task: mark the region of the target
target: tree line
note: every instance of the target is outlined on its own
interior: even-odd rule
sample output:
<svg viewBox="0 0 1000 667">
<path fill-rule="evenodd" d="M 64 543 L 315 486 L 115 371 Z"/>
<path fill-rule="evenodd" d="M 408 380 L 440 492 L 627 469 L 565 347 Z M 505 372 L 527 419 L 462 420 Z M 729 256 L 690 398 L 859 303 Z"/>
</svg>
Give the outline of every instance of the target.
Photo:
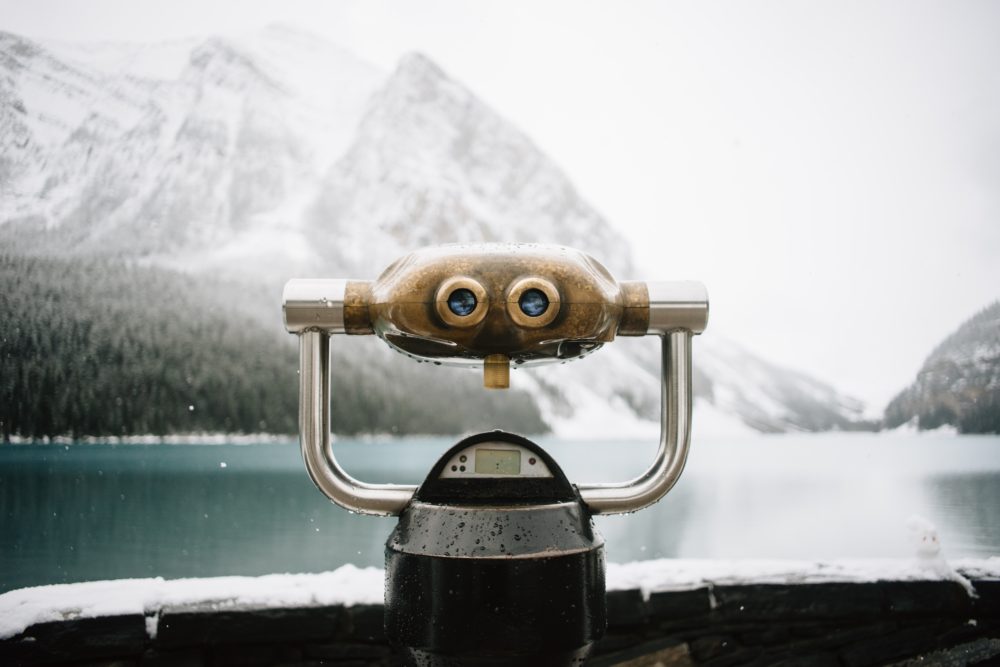
<svg viewBox="0 0 1000 667">
<path fill-rule="evenodd" d="M 177 434 L 198 432 L 297 433 L 298 356 L 294 338 L 280 331 L 280 298 L 251 287 L 216 284 L 206 287 L 206 279 L 123 261 L 22 256 L 0 253 L 0 435 L 5 441 L 14 436 L 27 438 Z M 485 393 L 478 375 L 457 370 L 429 369 L 370 345 L 354 346 L 334 349 L 332 422 L 337 433 L 453 434 L 479 428 L 506 427 L 528 433 L 547 430 L 534 403 L 524 392 Z M 265 326 L 251 308 L 273 314 L 274 327 Z"/>
</svg>

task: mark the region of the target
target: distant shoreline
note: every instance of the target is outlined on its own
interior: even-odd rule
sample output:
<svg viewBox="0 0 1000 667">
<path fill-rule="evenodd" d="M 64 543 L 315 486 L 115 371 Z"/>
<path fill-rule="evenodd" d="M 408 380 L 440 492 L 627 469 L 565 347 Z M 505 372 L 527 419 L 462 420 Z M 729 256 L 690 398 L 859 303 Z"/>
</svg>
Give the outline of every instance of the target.
<svg viewBox="0 0 1000 667">
<path fill-rule="evenodd" d="M 298 434 L 202 432 L 163 435 L 143 434 L 120 436 L 47 436 L 43 438 L 33 438 L 11 435 L 9 441 L 0 441 L 0 445 L 74 445 L 78 444 L 117 445 L 157 445 L 161 444 L 182 445 L 223 445 L 280 444 L 299 445 L 299 438 Z M 404 434 L 384 432 L 349 435 L 331 434 L 332 441 L 343 440 L 369 442 L 390 440 L 427 439 L 460 440 L 471 433 L 447 434 L 409 433 Z"/>
<path fill-rule="evenodd" d="M 0 447 L 7 445 L 40 445 L 65 446 L 82 444 L 91 445 L 229 445 L 282 444 L 299 446 L 298 434 L 258 433 L 194 432 L 168 435 L 140 434 L 120 436 L 50 436 L 35 438 L 13 435 L 6 441 L 0 440 Z M 878 431 L 847 431 L 835 430 L 811 432 L 762 433 L 756 432 L 749 436 L 715 434 L 695 435 L 698 441 L 741 440 L 747 438 L 766 440 L 778 440 L 806 435 L 817 438 L 850 436 L 869 437 L 875 436 L 883 439 L 937 437 L 943 436 L 956 437 L 997 436 L 991 433 L 960 433 L 955 427 L 947 425 L 935 429 L 919 430 L 912 422 L 893 429 L 885 429 Z M 404 433 L 380 432 L 347 435 L 331 433 L 331 441 L 377 442 L 422 439 L 459 441 L 471 432 L 452 434 L 428 433 Z M 544 434 L 525 434 L 542 444 L 548 441 L 565 441 L 648 440 L 649 438 L 632 437 L 618 438 L 613 436 L 596 434 L 592 438 L 548 433 Z"/>
<path fill-rule="evenodd" d="M 189 445 L 258 444 L 258 443 L 297 444 L 298 440 L 297 436 L 288 434 L 258 433 L 254 434 L 217 432 L 219 433 L 196 433 L 161 435 L 146 434 L 142 435 L 110 436 L 57 436 L 41 438 L 30 438 L 19 436 L 11 436 L 9 441 L 2 444 L 25 445 L 121 444 L 134 445 L 169 444 Z"/>
</svg>

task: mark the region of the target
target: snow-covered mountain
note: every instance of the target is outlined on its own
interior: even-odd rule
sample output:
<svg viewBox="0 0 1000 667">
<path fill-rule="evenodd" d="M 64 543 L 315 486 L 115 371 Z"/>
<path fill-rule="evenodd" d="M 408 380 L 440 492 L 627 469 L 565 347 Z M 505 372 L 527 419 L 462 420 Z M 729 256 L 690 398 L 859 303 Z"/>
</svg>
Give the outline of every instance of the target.
<svg viewBox="0 0 1000 667">
<path fill-rule="evenodd" d="M 932 351 L 912 384 L 891 401 L 885 412 L 885 425 L 890 428 L 913 422 L 921 429 L 933 429 L 948 425 L 957 427 L 959 431 L 971 433 L 1000 432 L 1000 301 L 991 304 L 968 320 Z"/>
<path fill-rule="evenodd" d="M 271 28 L 244 38 L 213 38 L 148 45 L 46 45 L 0 32 L 0 243 L 14 251 L 62 255 L 105 255 L 147 261 L 212 276 L 237 276 L 271 287 L 292 275 L 373 277 L 397 255 L 431 243 L 463 241 L 519 241 L 560 243 L 591 252 L 622 278 L 635 278 L 628 242 L 582 198 L 562 171 L 528 138 L 423 55 L 406 56 L 393 73 L 383 73 L 320 39 L 288 28 Z M 861 405 L 818 381 L 761 360 L 711 330 L 695 342 L 700 428 L 714 432 L 806 430 L 853 427 L 860 419 Z M 558 433 L 655 430 L 659 363 L 650 341 L 610 345 L 591 360 L 514 379 L 532 392 Z"/>
<path fill-rule="evenodd" d="M 44 46 L 10 34 L 0 34 L 2 72 L 0 134 L 4 195 L 0 209 L 4 231 L 19 238 L 20 245 L 54 252 L 150 257 L 169 264 L 205 268 L 277 256 L 297 260 L 313 254 L 301 228 L 306 209 L 316 197 L 322 176 L 347 149 L 368 99 L 384 78 L 382 73 L 323 41 L 286 29 L 269 29 L 247 40 L 217 39 L 150 45 Z"/>
</svg>

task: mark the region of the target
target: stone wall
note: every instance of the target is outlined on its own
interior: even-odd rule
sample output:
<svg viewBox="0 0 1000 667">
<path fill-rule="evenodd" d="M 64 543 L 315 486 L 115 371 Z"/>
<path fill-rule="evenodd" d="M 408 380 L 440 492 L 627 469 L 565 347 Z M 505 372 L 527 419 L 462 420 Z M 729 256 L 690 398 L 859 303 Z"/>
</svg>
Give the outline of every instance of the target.
<svg viewBox="0 0 1000 667">
<path fill-rule="evenodd" d="M 845 665 L 1000 665 L 1000 580 L 975 581 L 980 598 L 970 599 L 958 584 L 940 581 L 800 584 L 744 584 L 654 593 L 646 600 L 637 589 L 608 593 L 609 628 L 589 664 L 593 667 L 675 665 Z M 401 664 L 383 639 L 381 605 L 293 609 L 263 609 L 252 611 L 163 610 L 156 616 L 129 615 L 35 624 L 16 637 L 0 642 L 0 665 L 154 666 L 316 666 L 363 667 Z"/>
</svg>

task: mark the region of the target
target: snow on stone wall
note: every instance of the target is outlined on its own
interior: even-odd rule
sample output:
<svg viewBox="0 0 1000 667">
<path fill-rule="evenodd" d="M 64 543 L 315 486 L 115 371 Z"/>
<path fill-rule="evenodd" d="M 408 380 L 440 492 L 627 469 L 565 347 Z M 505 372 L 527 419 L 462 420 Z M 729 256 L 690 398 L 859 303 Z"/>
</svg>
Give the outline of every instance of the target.
<svg viewBox="0 0 1000 667">
<path fill-rule="evenodd" d="M 162 610 L 198 612 L 317 607 L 338 605 L 381 604 L 383 597 L 383 571 L 374 567 L 358 568 L 349 564 L 330 572 L 314 574 L 276 574 L 257 577 L 232 576 L 211 578 L 166 580 L 161 578 L 131 579 L 53 585 L 19 589 L 0 595 L 0 640 L 16 636 L 32 625 L 43 622 L 133 614 L 147 615 L 147 634 L 155 638 L 156 618 Z M 622 564 L 608 564 L 607 590 L 640 590 L 646 598 L 653 592 L 696 589 L 708 585 L 854 583 L 881 581 L 941 581 L 941 575 L 922 567 L 917 560 L 875 559 L 871 560 L 819 561 L 705 560 L 665 559 Z M 987 559 L 963 559 L 953 561 L 954 568 L 971 579 L 1000 579 L 1000 556 Z"/>
</svg>

